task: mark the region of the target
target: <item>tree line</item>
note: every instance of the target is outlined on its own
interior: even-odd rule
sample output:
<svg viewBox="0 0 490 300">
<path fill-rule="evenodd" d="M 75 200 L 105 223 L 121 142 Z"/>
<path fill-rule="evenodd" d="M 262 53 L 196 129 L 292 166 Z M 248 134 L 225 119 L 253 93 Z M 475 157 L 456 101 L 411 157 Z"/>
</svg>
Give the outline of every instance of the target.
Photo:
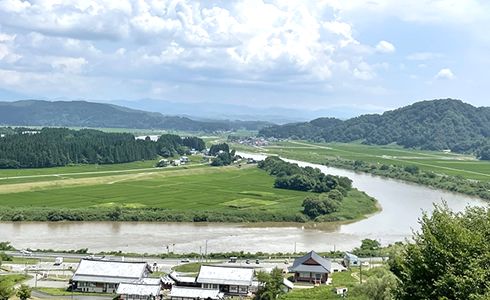
<svg viewBox="0 0 490 300">
<path fill-rule="evenodd" d="M 204 140 L 194 137 L 183 137 L 168 134 L 160 136 L 157 142 L 152 141 L 148 136 L 145 140 L 137 139 L 130 133 L 110 133 L 92 129 L 72 130 L 65 128 L 43 128 L 39 130 L 30 129 L 13 134 L 7 134 L 0 138 L 0 168 L 41 168 L 65 166 L 72 164 L 111 164 L 124 163 L 142 160 L 154 160 L 159 155 L 166 157 L 185 154 L 191 147 L 201 151 L 205 146 Z"/>
</svg>

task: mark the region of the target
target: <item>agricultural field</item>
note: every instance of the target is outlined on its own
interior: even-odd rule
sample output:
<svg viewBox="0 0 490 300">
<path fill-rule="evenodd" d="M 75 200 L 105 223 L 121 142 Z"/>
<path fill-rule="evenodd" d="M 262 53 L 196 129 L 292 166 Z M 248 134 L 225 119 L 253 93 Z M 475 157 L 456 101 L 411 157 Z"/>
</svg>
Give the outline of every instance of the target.
<svg viewBox="0 0 490 300">
<path fill-rule="evenodd" d="M 43 176 L 40 181 L 9 184 L 4 184 L 0 190 L 0 202 L 3 207 L 17 208 L 23 214 L 22 219 L 31 214 L 35 207 L 63 209 L 84 209 L 96 207 L 105 210 L 117 207 L 132 209 L 163 209 L 168 212 L 175 211 L 196 214 L 202 212 L 218 214 L 222 212 L 237 215 L 255 213 L 261 214 L 268 213 L 269 219 L 277 217 L 294 221 L 296 214 L 302 211 L 302 202 L 309 193 L 305 192 L 273 188 L 274 178 L 254 165 L 244 165 L 244 166 L 180 168 L 164 168 L 151 172 L 147 170 L 114 174 L 86 173 L 80 179 L 73 175 L 65 179 L 45 181 Z M 342 202 L 340 211 L 333 213 L 337 219 L 348 220 L 358 219 L 376 211 L 375 201 L 363 193 L 353 189 Z M 34 220 L 39 217 L 29 217 Z"/>
<path fill-rule="evenodd" d="M 392 165 L 412 165 L 417 166 L 422 170 L 431 171 L 437 174 L 460 176 L 467 179 L 475 180 L 490 181 L 490 162 L 480 161 L 471 156 L 452 153 L 433 151 L 428 151 L 413 149 L 406 149 L 395 145 L 379 146 L 373 146 L 363 145 L 359 143 L 337 143 L 317 144 L 304 141 L 291 141 L 289 142 L 279 142 L 267 147 L 255 148 L 238 145 L 233 144 L 233 147 L 245 152 L 260 152 L 270 154 L 276 154 L 286 158 L 313 162 L 318 163 L 323 163 L 327 160 L 333 160 L 337 159 L 357 161 L 358 160 L 370 163 Z"/>
</svg>

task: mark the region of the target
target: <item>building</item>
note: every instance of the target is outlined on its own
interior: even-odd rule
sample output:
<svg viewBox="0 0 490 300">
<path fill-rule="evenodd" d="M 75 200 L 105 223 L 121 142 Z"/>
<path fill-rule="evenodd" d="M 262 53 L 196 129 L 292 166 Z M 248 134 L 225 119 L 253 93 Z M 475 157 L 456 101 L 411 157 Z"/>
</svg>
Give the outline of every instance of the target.
<svg viewBox="0 0 490 300">
<path fill-rule="evenodd" d="M 160 278 L 143 278 L 142 280 L 129 283 L 120 283 L 117 288 L 116 293 L 120 295 L 119 299 L 126 300 L 141 300 L 156 299 L 160 298 L 160 294 L 162 290 L 162 283 Z"/>
<path fill-rule="evenodd" d="M 353 267 L 359 267 L 361 264 L 361 262 L 359 258 L 355 255 L 351 253 L 345 251 L 343 261 L 343 265 L 348 268 Z"/>
<path fill-rule="evenodd" d="M 326 283 L 328 278 L 328 274 L 331 274 L 331 260 L 323 258 L 313 251 L 312 251 L 307 254 L 299 258 L 295 258 L 293 265 L 289 269 L 290 272 L 294 272 L 294 281 L 310 282 L 317 284 Z"/>
<path fill-rule="evenodd" d="M 206 300 L 204 299 L 217 300 L 224 299 L 224 293 L 216 289 L 204 289 L 185 287 L 174 286 L 168 295 L 171 300 Z"/>
<path fill-rule="evenodd" d="M 242 296 L 251 295 L 254 276 L 254 268 L 246 268 L 219 266 L 201 265 L 199 273 L 196 282 L 200 284 L 202 289 L 207 289 L 218 290 L 227 295 L 240 295 Z"/>
<path fill-rule="evenodd" d="M 136 262 L 114 261 L 82 259 L 79 264 L 70 281 L 74 291 L 85 292 L 110 293 L 115 293 L 120 283 L 132 283 L 140 281 L 148 276 L 151 272 L 150 266 L 145 262 Z"/>
</svg>

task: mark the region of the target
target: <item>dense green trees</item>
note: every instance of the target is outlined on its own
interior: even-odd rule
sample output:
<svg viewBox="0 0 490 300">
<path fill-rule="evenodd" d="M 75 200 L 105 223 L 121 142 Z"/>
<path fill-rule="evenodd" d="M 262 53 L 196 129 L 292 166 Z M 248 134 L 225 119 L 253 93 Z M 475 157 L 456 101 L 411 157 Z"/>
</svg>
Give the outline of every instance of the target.
<svg viewBox="0 0 490 300">
<path fill-rule="evenodd" d="M 212 145 L 209 151 L 209 155 L 213 156 L 217 156 L 212 160 L 211 165 L 216 166 L 220 166 L 229 165 L 233 162 L 235 155 L 235 150 L 230 150 L 229 145 L 225 143 L 220 143 L 222 144 L 218 144 Z"/>
<path fill-rule="evenodd" d="M 345 195 L 346 192 L 352 188 L 352 182 L 349 178 L 325 174 L 318 169 L 307 166 L 308 167 L 300 167 L 296 164 L 286 162 L 275 156 L 271 156 L 258 163 L 258 167 L 265 170 L 270 174 L 276 177 L 274 186 L 278 188 L 306 191 L 310 191 L 318 193 L 329 192 L 332 190 L 337 189 L 340 193 Z"/>
<path fill-rule="evenodd" d="M 130 133 L 109 133 L 96 130 L 86 129 L 77 131 L 64 128 L 45 128 L 27 133 L 10 134 L 0 138 L 0 168 L 39 168 L 63 166 L 71 164 L 107 164 L 122 163 L 143 160 L 154 160 L 159 155 L 166 157 L 182 155 L 188 151 L 190 147 L 199 151 L 205 148 L 204 140 L 196 137 L 181 137 L 177 135 L 166 134 L 159 137 L 158 141 L 154 142 L 147 138 L 143 140 L 137 139 Z"/>
<path fill-rule="evenodd" d="M 452 212 L 445 203 L 437 206 L 431 214 L 424 213 L 420 221 L 421 229 L 414 234 L 413 241 L 406 245 L 403 252 L 390 260 L 390 269 L 399 278 L 399 284 L 396 290 L 396 299 L 408 299 L 412 300 L 423 299 L 490 299 L 490 287 L 488 283 L 490 279 L 490 209 L 486 207 L 467 207 L 464 212 Z"/>
<path fill-rule="evenodd" d="M 490 108 L 477 108 L 458 100 L 445 99 L 439 100 L 417 102 L 412 105 L 386 112 L 381 115 L 364 115 L 344 121 L 333 119 L 320 118 L 309 122 L 267 127 L 260 130 L 259 135 L 269 137 L 305 139 L 316 141 L 335 142 L 349 142 L 361 140 L 366 144 L 386 145 L 391 143 L 395 143 L 408 148 L 418 148 L 430 150 L 439 150 L 450 149 L 454 152 L 475 154 L 482 159 L 490 159 L 489 151 L 490 147 Z"/>
</svg>

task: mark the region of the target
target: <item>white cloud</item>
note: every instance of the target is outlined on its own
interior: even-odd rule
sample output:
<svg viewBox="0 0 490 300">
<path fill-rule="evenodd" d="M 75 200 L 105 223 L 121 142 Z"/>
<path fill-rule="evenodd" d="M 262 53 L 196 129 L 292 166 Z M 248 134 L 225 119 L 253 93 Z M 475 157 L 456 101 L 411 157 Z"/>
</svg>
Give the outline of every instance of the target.
<svg viewBox="0 0 490 300">
<path fill-rule="evenodd" d="M 435 76 L 436 79 L 454 79 L 456 78 L 451 71 L 452 70 L 445 68 L 447 69 L 441 69 Z"/>
<path fill-rule="evenodd" d="M 361 62 L 357 67 L 357 68 L 354 69 L 353 74 L 355 78 L 363 80 L 369 80 L 373 79 L 377 74 L 376 73 L 370 65 L 365 62 Z"/>
<path fill-rule="evenodd" d="M 427 60 L 439 57 L 442 57 L 442 55 L 437 53 L 424 52 L 422 53 L 415 53 L 407 57 L 408 60 Z"/>
<path fill-rule="evenodd" d="M 421 68 L 425 68 L 426 66 L 426 64 L 419 64 L 418 67 Z"/>
<path fill-rule="evenodd" d="M 380 53 L 393 53 L 395 52 L 395 48 L 394 45 L 388 42 L 384 41 L 380 41 L 375 47 L 375 50 Z"/>
</svg>

